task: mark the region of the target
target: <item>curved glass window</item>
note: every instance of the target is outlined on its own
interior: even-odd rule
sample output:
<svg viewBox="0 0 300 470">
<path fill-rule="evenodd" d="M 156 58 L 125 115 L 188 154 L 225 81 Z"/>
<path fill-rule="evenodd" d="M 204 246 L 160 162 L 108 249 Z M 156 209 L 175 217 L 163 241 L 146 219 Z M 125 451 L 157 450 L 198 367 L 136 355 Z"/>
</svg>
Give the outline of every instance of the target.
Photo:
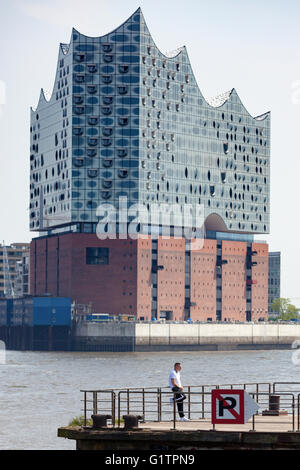
<svg viewBox="0 0 300 470">
<path fill-rule="evenodd" d="M 96 117 L 89 116 L 88 119 L 88 124 L 91 125 L 97 125 L 99 120 L 99 119 L 100 118 Z"/>
<path fill-rule="evenodd" d="M 97 91 L 97 86 L 95 85 L 88 85 L 87 88 L 88 93 L 91 94 L 95 94 Z"/>
<path fill-rule="evenodd" d="M 119 177 L 122 178 L 126 178 L 128 175 L 128 170 L 124 169 L 119 169 L 118 174 Z"/>
<path fill-rule="evenodd" d="M 122 95 L 126 94 L 128 91 L 128 87 L 126 86 L 118 86 L 118 93 Z"/>
<path fill-rule="evenodd" d="M 80 62 L 84 61 L 85 57 L 85 54 L 81 53 L 75 53 L 74 55 L 74 59 L 76 62 Z"/>
<path fill-rule="evenodd" d="M 112 187 L 112 180 L 105 180 L 103 181 L 102 182 L 102 187 L 106 189 L 108 189 Z"/>
<path fill-rule="evenodd" d="M 109 105 L 107 104 L 112 104 L 113 100 L 113 97 L 111 96 L 104 96 L 103 99 L 102 98 L 104 104 Z"/>
<path fill-rule="evenodd" d="M 97 207 L 97 203 L 95 201 L 91 200 L 89 200 L 88 202 L 87 200 L 86 207 L 89 209 L 95 209 Z"/>
<path fill-rule="evenodd" d="M 129 66 L 125 65 L 119 64 L 119 72 L 122 73 L 127 73 L 129 69 Z"/>
<path fill-rule="evenodd" d="M 103 60 L 107 63 L 109 63 L 113 61 L 113 55 L 106 54 L 103 56 Z"/>
<path fill-rule="evenodd" d="M 113 129 L 109 127 L 104 127 L 102 130 L 103 135 L 106 136 L 111 136 L 113 132 Z"/>
<path fill-rule="evenodd" d="M 78 157 L 74 159 L 74 165 L 77 167 L 82 167 L 84 164 L 84 158 L 80 158 Z"/>
<path fill-rule="evenodd" d="M 113 163 L 113 160 L 111 159 L 104 159 L 103 162 L 103 166 L 106 168 L 112 167 Z"/>
<path fill-rule="evenodd" d="M 124 126 L 128 124 L 128 118 L 126 117 L 119 117 L 118 119 L 118 123 L 120 126 Z"/>
<path fill-rule="evenodd" d="M 98 143 L 98 139 L 94 138 L 89 138 L 88 141 L 88 145 L 92 146 L 96 146 Z"/>
<path fill-rule="evenodd" d="M 83 129 L 80 127 L 73 127 L 73 135 L 78 136 L 79 136 L 83 134 Z"/>
<path fill-rule="evenodd" d="M 95 149 L 87 149 L 86 152 L 87 152 L 87 156 L 90 157 L 95 157 L 97 153 L 97 150 Z"/>
<path fill-rule="evenodd" d="M 112 144 L 112 140 L 110 139 L 105 138 L 101 139 L 101 142 L 103 146 L 110 146 Z"/>
<path fill-rule="evenodd" d="M 83 97 L 80 95 L 74 95 L 74 102 L 77 106 L 78 105 L 83 103 Z"/>
<path fill-rule="evenodd" d="M 75 106 L 74 108 L 74 112 L 79 115 L 79 114 L 83 114 L 84 112 L 84 107 L 82 106 Z"/>
<path fill-rule="evenodd" d="M 93 73 L 97 72 L 97 68 L 96 64 L 87 64 L 88 71 L 89 73 Z"/>
<path fill-rule="evenodd" d="M 112 82 L 113 78 L 111 75 L 103 75 L 102 77 L 102 81 L 104 84 L 108 84 Z"/>
<path fill-rule="evenodd" d="M 75 81 L 78 83 L 83 83 L 85 80 L 85 75 L 81 74 L 76 74 L 75 77 Z"/>
<path fill-rule="evenodd" d="M 98 170 L 96 169 L 89 169 L 88 172 L 88 177 L 93 178 L 97 177 L 98 175 Z"/>
<path fill-rule="evenodd" d="M 111 192 L 109 191 L 103 191 L 102 190 L 101 195 L 103 199 L 109 199 L 111 196 Z"/>
<path fill-rule="evenodd" d="M 110 44 L 103 44 L 102 47 L 103 52 L 111 52 L 112 50 L 112 45 Z"/>
<path fill-rule="evenodd" d="M 108 115 L 111 114 L 112 111 L 110 107 L 106 107 L 102 106 L 101 109 L 101 110 L 104 115 Z"/>
<path fill-rule="evenodd" d="M 122 158 L 126 157 L 128 153 L 126 149 L 117 149 L 117 153 L 118 157 Z"/>
</svg>

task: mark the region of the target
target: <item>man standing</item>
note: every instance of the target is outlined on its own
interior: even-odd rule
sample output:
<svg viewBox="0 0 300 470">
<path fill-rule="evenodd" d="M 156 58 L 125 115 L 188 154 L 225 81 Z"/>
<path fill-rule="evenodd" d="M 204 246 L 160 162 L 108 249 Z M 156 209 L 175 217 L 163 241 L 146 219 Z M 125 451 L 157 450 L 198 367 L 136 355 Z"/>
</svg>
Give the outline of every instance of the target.
<svg viewBox="0 0 300 470">
<path fill-rule="evenodd" d="M 182 393 L 183 389 L 181 382 L 180 375 L 181 367 L 181 363 L 175 363 L 174 365 L 174 369 L 170 372 L 169 379 L 169 384 L 171 391 L 175 394 L 174 398 L 177 403 L 177 407 L 180 418 L 180 421 L 189 421 L 185 416 L 183 410 L 183 402 L 186 398 L 186 396 Z"/>
</svg>

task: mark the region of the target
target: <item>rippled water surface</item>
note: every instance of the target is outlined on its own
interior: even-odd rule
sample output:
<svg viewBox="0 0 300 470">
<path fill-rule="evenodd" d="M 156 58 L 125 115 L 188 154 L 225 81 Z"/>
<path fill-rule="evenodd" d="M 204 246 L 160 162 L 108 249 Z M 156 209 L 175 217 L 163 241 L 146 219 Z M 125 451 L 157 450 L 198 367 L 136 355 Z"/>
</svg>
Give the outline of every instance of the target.
<svg viewBox="0 0 300 470">
<path fill-rule="evenodd" d="M 174 362 L 182 362 L 181 376 L 183 385 L 289 381 L 300 382 L 300 365 L 296 365 L 292 358 L 292 350 L 275 351 L 177 352 L 133 353 L 40 352 L 6 351 L 5 364 L 0 364 L 0 449 L 75 449 L 75 442 L 57 437 L 57 427 L 68 425 L 71 419 L 82 414 L 81 389 L 91 389 L 133 387 L 162 387 L 168 385 L 168 376 Z"/>
</svg>

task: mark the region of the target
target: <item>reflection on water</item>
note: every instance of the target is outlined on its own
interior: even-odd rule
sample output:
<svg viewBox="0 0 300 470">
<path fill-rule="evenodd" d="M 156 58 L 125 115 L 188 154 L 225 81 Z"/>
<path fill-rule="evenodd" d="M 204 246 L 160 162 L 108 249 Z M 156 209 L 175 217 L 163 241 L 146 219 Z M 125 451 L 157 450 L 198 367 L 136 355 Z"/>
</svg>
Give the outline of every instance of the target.
<svg viewBox="0 0 300 470">
<path fill-rule="evenodd" d="M 168 385 L 168 376 L 174 362 L 182 362 L 181 378 L 184 385 L 290 381 L 300 381 L 300 365 L 295 365 L 292 361 L 292 350 L 273 351 L 249 351 L 187 352 L 121 353 L 57 352 L 6 351 L 6 364 L 0 364 L 0 417 L 1 421 L 0 440 L 0 449 L 75 449 L 75 442 L 57 437 L 57 428 L 68 424 L 71 419 L 82 414 L 81 389 L 121 388 L 126 387 L 163 387 Z"/>
</svg>

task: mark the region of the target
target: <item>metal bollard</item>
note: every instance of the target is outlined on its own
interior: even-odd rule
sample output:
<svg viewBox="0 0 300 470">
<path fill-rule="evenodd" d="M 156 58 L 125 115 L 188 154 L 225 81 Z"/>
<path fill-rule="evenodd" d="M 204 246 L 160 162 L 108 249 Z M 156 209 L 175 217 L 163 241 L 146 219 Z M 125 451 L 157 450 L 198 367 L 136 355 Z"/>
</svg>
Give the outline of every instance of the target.
<svg viewBox="0 0 300 470">
<path fill-rule="evenodd" d="M 107 428 L 107 419 L 112 419 L 112 416 L 110 415 L 105 415 L 93 414 L 91 417 L 93 421 L 92 429 L 100 429 Z"/>
<path fill-rule="evenodd" d="M 280 410 L 280 395 L 270 394 L 269 397 L 269 408 L 268 410 L 264 410 L 262 413 L 263 416 L 277 416 L 284 415 L 288 414 L 287 410 Z"/>
<path fill-rule="evenodd" d="M 124 429 L 127 430 L 134 430 L 138 429 L 138 421 L 143 419 L 142 418 L 142 417 L 138 415 L 125 415 L 123 416 L 124 422 Z"/>
</svg>

